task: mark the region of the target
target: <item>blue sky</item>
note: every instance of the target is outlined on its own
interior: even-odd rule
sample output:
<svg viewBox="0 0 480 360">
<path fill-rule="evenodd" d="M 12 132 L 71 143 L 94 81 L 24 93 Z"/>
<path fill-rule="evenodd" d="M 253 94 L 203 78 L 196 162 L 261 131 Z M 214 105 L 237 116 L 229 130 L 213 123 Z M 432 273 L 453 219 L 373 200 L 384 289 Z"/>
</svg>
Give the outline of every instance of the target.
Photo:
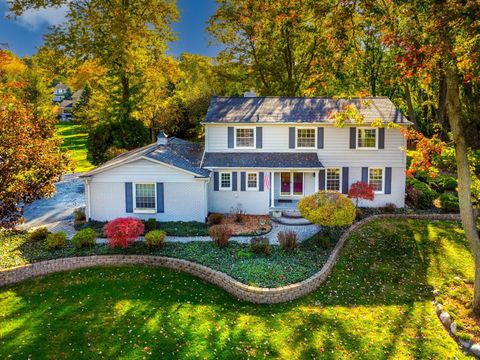
<svg viewBox="0 0 480 360">
<path fill-rule="evenodd" d="M 5 0 L 0 0 L 0 43 L 8 43 L 11 50 L 20 56 L 29 56 L 36 52 L 36 48 L 42 44 L 42 35 L 48 31 L 48 26 L 58 24 L 64 20 L 65 12 L 64 8 L 52 9 L 46 9 L 38 11 L 30 11 L 19 18 L 14 20 L 4 18 L 8 8 Z M 210 56 L 215 56 L 218 52 L 218 46 L 208 46 L 208 35 L 205 30 L 206 22 L 214 12 L 216 7 L 215 0 L 177 0 L 177 5 L 180 11 L 180 19 L 178 23 L 174 24 L 174 30 L 177 34 L 178 40 L 170 45 L 170 53 L 174 55 L 178 55 L 183 52 L 186 52 Z"/>
</svg>

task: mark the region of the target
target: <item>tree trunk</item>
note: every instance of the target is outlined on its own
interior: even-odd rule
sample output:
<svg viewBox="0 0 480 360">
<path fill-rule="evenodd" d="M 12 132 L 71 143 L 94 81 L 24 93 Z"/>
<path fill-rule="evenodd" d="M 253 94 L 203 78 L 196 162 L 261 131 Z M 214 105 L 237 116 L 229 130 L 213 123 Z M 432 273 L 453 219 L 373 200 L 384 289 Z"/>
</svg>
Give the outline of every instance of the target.
<svg viewBox="0 0 480 360">
<path fill-rule="evenodd" d="M 408 108 L 408 113 L 409 119 L 414 125 L 415 129 L 418 129 L 418 123 L 417 123 L 413 107 L 412 98 L 411 100 L 411 95 L 408 82 L 406 83 L 404 88 L 405 90 L 406 99 Z"/>
<path fill-rule="evenodd" d="M 474 294 L 473 305 L 473 311 L 480 314 L 480 241 L 476 226 L 476 220 L 473 209 L 471 199 L 471 179 L 470 168 L 467 153 L 467 149 L 466 138 L 462 122 L 460 97 L 460 93 L 456 69 L 449 65 L 445 72 L 447 92 L 447 102 L 446 100 L 447 115 L 452 130 L 456 153 L 459 203 L 460 207 L 460 213 L 465 234 L 469 242 L 474 256 L 475 266 Z"/>
</svg>

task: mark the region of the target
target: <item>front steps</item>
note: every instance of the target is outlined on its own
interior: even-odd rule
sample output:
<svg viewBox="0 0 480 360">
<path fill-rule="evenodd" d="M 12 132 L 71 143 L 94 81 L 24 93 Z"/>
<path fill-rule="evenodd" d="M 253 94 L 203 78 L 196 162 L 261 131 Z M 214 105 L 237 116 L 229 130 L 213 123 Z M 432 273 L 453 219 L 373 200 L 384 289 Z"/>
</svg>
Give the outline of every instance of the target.
<svg viewBox="0 0 480 360">
<path fill-rule="evenodd" d="M 303 218 L 297 209 L 284 209 L 282 210 L 273 210 L 270 214 L 271 220 L 277 223 L 289 226 L 301 226 L 312 225 L 309 221 Z M 280 216 L 278 216 L 279 214 L 280 212 Z"/>
</svg>

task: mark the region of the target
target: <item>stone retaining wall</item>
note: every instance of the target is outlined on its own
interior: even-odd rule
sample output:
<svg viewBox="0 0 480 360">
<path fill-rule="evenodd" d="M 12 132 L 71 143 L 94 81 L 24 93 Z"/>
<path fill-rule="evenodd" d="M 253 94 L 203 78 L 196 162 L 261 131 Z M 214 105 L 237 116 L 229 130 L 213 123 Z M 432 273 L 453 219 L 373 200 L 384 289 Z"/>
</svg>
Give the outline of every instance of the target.
<svg viewBox="0 0 480 360">
<path fill-rule="evenodd" d="M 301 297 L 311 292 L 324 282 L 333 268 L 348 237 L 358 228 L 374 220 L 394 218 L 440 220 L 460 220 L 459 215 L 455 214 L 411 215 L 382 214 L 369 217 L 354 224 L 342 235 L 326 262 L 320 271 L 301 282 L 278 288 L 263 288 L 248 286 L 223 273 L 193 262 L 185 260 L 158 256 L 142 255 L 109 255 L 63 258 L 39 262 L 0 271 L 0 287 L 19 282 L 34 277 L 64 271 L 99 266 L 137 265 L 154 266 L 164 267 L 191 274 L 220 287 L 239 299 L 260 304 L 268 303 L 272 304 L 290 301 Z"/>
</svg>

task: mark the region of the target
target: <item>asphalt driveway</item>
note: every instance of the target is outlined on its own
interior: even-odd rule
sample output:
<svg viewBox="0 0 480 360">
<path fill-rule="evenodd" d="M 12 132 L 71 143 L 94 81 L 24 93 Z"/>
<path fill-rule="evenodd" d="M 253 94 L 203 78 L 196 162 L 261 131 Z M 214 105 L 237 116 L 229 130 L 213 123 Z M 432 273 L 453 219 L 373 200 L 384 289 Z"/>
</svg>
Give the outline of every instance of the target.
<svg viewBox="0 0 480 360">
<path fill-rule="evenodd" d="M 84 191 L 84 186 L 83 181 L 79 177 L 82 173 L 65 174 L 61 181 L 56 184 L 56 192 L 53 197 L 38 200 L 25 207 L 24 212 L 25 223 L 19 228 L 28 229 L 41 226 L 46 226 L 50 229 L 60 223 L 73 223 L 74 217 L 73 213 L 75 209 L 85 206 Z"/>
</svg>

